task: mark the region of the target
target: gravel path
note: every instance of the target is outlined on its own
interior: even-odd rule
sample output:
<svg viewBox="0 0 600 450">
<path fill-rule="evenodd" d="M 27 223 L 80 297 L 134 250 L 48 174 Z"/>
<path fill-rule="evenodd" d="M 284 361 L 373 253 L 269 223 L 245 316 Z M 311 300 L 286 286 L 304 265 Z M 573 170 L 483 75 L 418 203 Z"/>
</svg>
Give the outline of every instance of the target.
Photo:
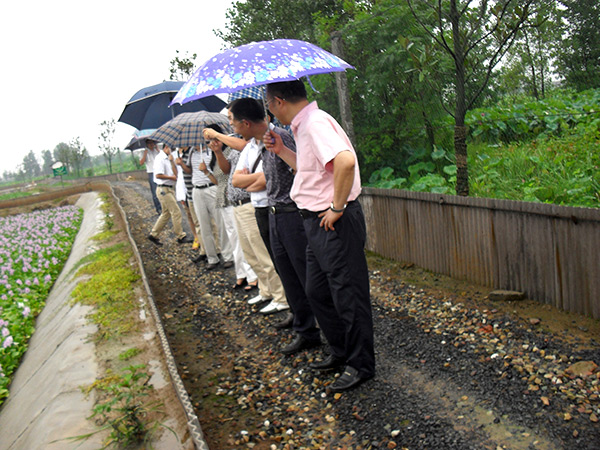
<svg viewBox="0 0 600 450">
<path fill-rule="evenodd" d="M 488 302 L 482 289 L 460 287 L 451 280 L 434 284 L 404 281 L 416 275 L 438 281 L 442 278 L 413 269 L 402 269 L 399 264 L 369 256 L 376 339 L 377 377 L 352 392 L 334 395 L 326 391 L 334 376 L 310 371 L 307 363 L 324 355 L 325 347 L 286 358 L 277 350 L 292 339 L 290 330 L 274 330 L 277 315 L 264 317 L 257 313 L 259 307 L 247 305 L 243 294 L 230 291 L 235 278 L 234 269 L 208 271 L 191 262 L 192 248 L 176 244 L 169 226 L 161 238 L 165 246 L 158 248 L 145 239 L 156 217 L 151 204 L 147 185 L 134 182 L 120 182 L 113 185 L 129 220 L 180 371 L 197 411 L 205 437 L 211 449 L 462 449 L 600 449 L 600 372 L 591 364 L 581 370 L 583 362 L 600 363 L 597 321 L 586 329 L 581 325 L 583 318 L 568 316 L 569 327 L 551 333 L 512 313 L 512 307 Z"/>
</svg>

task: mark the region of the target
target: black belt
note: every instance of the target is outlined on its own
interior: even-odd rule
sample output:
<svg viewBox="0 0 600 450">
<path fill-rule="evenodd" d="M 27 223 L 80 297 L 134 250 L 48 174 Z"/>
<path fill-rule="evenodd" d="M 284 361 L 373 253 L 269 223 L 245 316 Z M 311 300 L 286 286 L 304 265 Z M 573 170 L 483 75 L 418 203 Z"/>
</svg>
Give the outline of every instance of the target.
<svg viewBox="0 0 600 450">
<path fill-rule="evenodd" d="M 194 188 L 197 189 L 202 189 L 210 187 L 216 185 L 212 183 L 208 183 L 210 184 L 200 185 L 194 185 Z"/>
<path fill-rule="evenodd" d="M 316 212 L 305 209 L 298 209 L 298 211 L 304 220 L 305 219 L 316 218 L 322 213 L 326 211 L 327 211 L 327 209 L 325 210 Z M 352 205 L 355 201 L 355 200 L 347 202 L 347 207 Z"/>
<path fill-rule="evenodd" d="M 302 218 L 306 220 L 306 219 L 317 218 L 323 211 L 316 212 L 305 209 L 298 209 L 298 211 Z"/>
<path fill-rule="evenodd" d="M 293 204 L 285 204 L 281 205 L 277 205 L 269 207 L 271 214 L 285 213 L 290 212 L 297 212 L 298 210 L 297 205 Z"/>
<path fill-rule="evenodd" d="M 160 187 L 171 188 L 171 189 L 175 187 L 170 185 L 165 185 L 163 184 L 161 185 L 157 185 Z"/>
<path fill-rule="evenodd" d="M 252 200 L 249 198 L 247 198 L 245 199 L 232 202 L 234 206 L 241 206 L 250 202 Z"/>
</svg>

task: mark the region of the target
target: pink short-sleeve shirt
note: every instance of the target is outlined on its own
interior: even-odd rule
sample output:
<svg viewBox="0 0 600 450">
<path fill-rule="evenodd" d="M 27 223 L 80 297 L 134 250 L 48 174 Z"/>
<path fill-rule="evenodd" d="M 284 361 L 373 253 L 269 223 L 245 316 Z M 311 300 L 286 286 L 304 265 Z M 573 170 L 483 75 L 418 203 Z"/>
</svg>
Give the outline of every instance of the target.
<svg viewBox="0 0 600 450">
<path fill-rule="evenodd" d="M 291 125 L 297 145 L 297 171 L 290 194 L 292 198 L 299 208 L 314 211 L 321 211 L 330 207 L 334 195 L 333 172 L 332 160 L 342 151 L 351 151 L 356 159 L 356 153 L 346 133 L 333 117 L 324 111 L 320 110 L 316 102 L 312 102 L 300 111 L 293 119 Z M 358 164 L 358 160 L 355 166 L 354 181 L 347 201 L 355 200 L 361 192 L 361 184 Z"/>
</svg>

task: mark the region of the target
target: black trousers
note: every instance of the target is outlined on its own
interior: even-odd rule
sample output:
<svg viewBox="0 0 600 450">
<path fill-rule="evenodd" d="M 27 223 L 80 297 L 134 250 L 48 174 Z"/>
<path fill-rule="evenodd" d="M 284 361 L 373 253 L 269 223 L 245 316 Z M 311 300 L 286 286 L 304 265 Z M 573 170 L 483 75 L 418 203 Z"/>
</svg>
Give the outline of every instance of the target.
<svg viewBox="0 0 600 450">
<path fill-rule="evenodd" d="M 320 334 L 316 325 L 316 321 L 305 291 L 306 279 L 306 255 L 307 241 L 303 225 L 303 221 L 297 211 L 275 213 L 269 213 L 269 223 L 270 239 L 275 265 L 283 285 L 289 305 L 294 315 L 293 326 L 294 331 L 308 340 L 320 340 Z"/>
<path fill-rule="evenodd" d="M 368 270 L 364 249 L 366 238 L 366 227 L 363 212 L 359 202 L 350 202 L 341 218 L 334 224 L 335 230 L 326 231 L 319 226 L 321 219 L 315 216 L 304 219 L 303 223 L 308 242 L 307 253 L 307 295 L 319 325 L 328 340 L 333 356 L 346 358 L 347 364 L 358 371 L 359 376 L 367 378 L 375 375 L 374 341 Z"/>
<path fill-rule="evenodd" d="M 261 237 L 267 249 L 272 261 L 275 261 L 273 253 L 271 246 L 269 231 L 269 215 L 270 215 L 268 207 L 255 207 L 255 216 Z"/>
</svg>

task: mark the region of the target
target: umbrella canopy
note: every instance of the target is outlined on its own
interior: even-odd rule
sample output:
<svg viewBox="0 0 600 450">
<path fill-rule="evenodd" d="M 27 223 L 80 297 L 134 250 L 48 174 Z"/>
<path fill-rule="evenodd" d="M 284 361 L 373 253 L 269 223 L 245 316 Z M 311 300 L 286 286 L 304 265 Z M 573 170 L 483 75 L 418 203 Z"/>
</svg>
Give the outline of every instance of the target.
<svg viewBox="0 0 600 450">
<path fill-rule="evenodd" d="M 124 149 L 133 151 L 139 149 L 146 147 L 146 141 L 149 135 L 153 133 L 157 129 L 142 129 L 144 130 L 139 130 L 135 132 L 133 136 L 127 145 Z"/>
<path fill-rule="evenodd" d="M 231 129 L 228 118 L 224 114 L 201 111 L 194 113 L 182 113 L 160 127 L 153 133 L 146 138 L 167 144 L 172 148 L 178 147 L 201 146 L 205 143 L 202 130 L 211 124 L 216 124 L 220 126 L 225 134 L 231 133 Z"/>
<path fill-rule="evenodd" d="M 277 82 L 298 79 L 303 76 L 340 71 L 353 67 L 338 57 L 313 44 L 298 40 L 278 39 L 279 40 L 255 42 L 230 49 L 211 58 L 198 68 L 173 99 L 172 104 L 178 103 L 182 104 L 211 95 L 221 93 L 230 93 L 244 88 Z"/>
<path fill-rule="evenodd" d="M 228 94 L 228 104 L 235 100 L 242 98 L 253 98 L 261 101 L 266 101 L 265 90 L 264 86 L 252 86 L 254 87 L 245 88 Z"/>
<path fill-rule="evenodd" d="M 181 81 L 167 81 L 141 89 L 128 101 L 118 121 L 131 125 L 139 130 L 146 129 L 155 129 L 182 113 L 189 112 L 204 111 L 217 112 L 222 110 L 227 105 L 224 101 L 215 96 L 207 96 L 201 100 L 197 100 L 183 105 L 170 105 L 175 95 L 186 82 Z"/>
<path fill-rule="evenodd" d="M 143 148 L 146 148 L 147 144 L 146 140 L 150 137 L 148 136 L 142 136 L 138 137 L 134 136 L 130 141 L 125 148 L 127 150 L 131 150 L 131 151 Z"/>
</svg>

